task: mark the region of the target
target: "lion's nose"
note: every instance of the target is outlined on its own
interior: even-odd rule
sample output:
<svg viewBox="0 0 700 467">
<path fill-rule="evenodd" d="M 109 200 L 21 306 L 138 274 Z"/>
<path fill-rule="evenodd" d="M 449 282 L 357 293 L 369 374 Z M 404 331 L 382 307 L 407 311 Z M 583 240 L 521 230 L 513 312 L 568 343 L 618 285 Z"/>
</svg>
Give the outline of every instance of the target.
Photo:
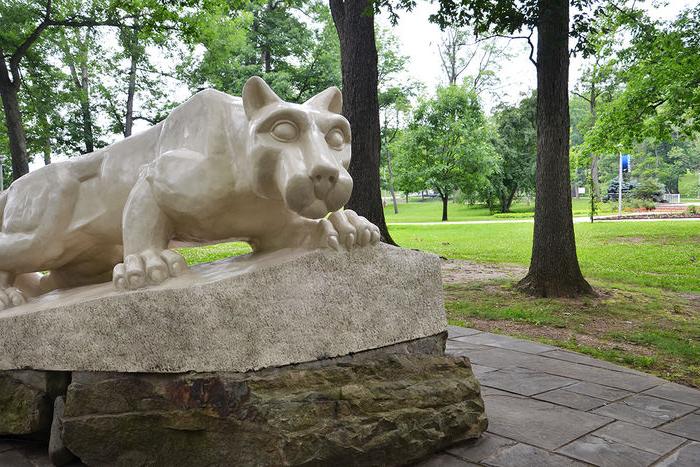
<svg viewBox="0 0 700 467">
<path fill-rule="evenodd" d="M 339 173 L 337 168 L 327 165 L 318 165 L 311 170 L 311 178 L 314 185 L 314 190 L 315 194 L 318 199 L 324 199 L 337 182 Z"/>
</svg>

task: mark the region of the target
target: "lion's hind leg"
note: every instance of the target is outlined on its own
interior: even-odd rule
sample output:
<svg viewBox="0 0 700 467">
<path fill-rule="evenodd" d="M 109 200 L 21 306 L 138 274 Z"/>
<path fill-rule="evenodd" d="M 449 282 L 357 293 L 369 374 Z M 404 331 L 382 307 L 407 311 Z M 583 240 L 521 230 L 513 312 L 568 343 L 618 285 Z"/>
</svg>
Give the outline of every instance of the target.
<svg viewBox="0 0 700 467">
<path fill-rule="evenodd" d="M 25 302 L 25 296 L 17 286 L 16 281 L 21 275 L 49 269 L 52 264 L 60 263 L 65 251 L 65 238 L 79 191 L 79 181 L 63 168 L 47 168 L 27 175 L 16 181 L 7 192 L 3 193 L 0 199 L 0 295 L 0 309 L 16 306 Z"/>
</svg>

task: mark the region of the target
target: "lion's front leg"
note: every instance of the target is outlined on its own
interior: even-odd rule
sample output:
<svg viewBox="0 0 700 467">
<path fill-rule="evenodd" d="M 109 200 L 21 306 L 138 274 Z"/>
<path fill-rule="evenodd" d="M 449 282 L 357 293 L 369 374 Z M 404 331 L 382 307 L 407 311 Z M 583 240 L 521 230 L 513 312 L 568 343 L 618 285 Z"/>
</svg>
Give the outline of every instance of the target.
<svg viewBox="0 0 700 467">
<path fill-rule="evenodd" d="M 183 257 L 174 251 L 166 249 L 172 234 L 172 222 L 158 205 L 149 183 L 143 177 L 135 185 L 130 194 L 124 210 L 122 225 L 124 246 L 124 262 L 115 266 L 113 272 L 113 283 L 117 289 L 135 289 L 151 284 L 158 284 L 170 277 L 178 276 L 187 270 L 187 265 Z"/>
</svg>

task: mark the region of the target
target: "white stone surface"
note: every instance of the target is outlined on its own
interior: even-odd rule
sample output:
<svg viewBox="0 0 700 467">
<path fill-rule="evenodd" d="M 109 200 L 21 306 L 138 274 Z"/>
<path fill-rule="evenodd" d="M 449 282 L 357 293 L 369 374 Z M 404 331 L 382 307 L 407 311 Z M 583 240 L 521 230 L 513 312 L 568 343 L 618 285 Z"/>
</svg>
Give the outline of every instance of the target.
<svg viewBox="0 0 700 467">
<path fill-rule="evenodd" d="M 120 293 L 108 283 L 54 292 L 32 299 L 29 303 L 0 312 L 0 370 L 23 368 L 50 370 L 138 372 L 244 371 L 339 356 L 433 335 L 446 330 L 439 259 L 434 255 L 382 245 L 348 251 L 319 250 L 310 252 L 289 250 L 250 255 L 192 267 L 184 275 L 148 288 Z"/>
<path fill-rule="evenodd" d="M 167 248 L 171 240 L 203 242 L 237 239 L 249 242 L 255 251 L 262 252 L 290 248 L 350 248 L 378 243 L 379 229 L 353 212 L 341 210 L 352 192 L 352 180 L 347 170 L 351 154 L 350 124 L 341 114 L 342 96 L 338 88 L 330 88 L 301 105 L 282 101 L 259 76 L 248 79 L 240 99 L 211 89 L 200 92 L 172 111 L 164 121 L 145 131 L 87 155 L 47 166 L 18 179 L 7 191 L 0 193 L 0 310 L 22 304 L 26 297 L 51 291 L 113 280 L 118 289 L 137 289 L 181 274 L 188 268 L 180 255 Z M 51 271 L 42 277 L 37 271 Z"/>
</svg>

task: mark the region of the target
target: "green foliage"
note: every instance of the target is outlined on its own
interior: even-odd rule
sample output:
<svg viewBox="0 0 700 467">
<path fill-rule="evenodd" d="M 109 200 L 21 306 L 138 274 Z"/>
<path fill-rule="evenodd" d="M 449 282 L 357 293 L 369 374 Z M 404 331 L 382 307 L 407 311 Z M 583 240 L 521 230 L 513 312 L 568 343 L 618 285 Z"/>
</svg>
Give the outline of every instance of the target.
<svg viewBox="0 0 700 467">
<path fill-rule="evenodd" d="M 262 76 L 283 99 L 295 102 L 302 102 L 325 88 L 341 84 L 338 37 L 327 7 L 320 3 L 297 1 L 250 2 L 242 12 L 224 3 L 207 11 L 199 18 L 195 28 L 197 32 L 191 40 L 194 45 L 203 46 L 204 51 L 199 59 L 197 49 L 180 68 L 192 89 L 211 87 L 236 95 L 240 94 L 244 83 L 252 75 Z M 296 11 L 302 12 L 313 19 L 314 26 L 302 20 Z"/>
<path fill-rule="evenodd" d="M 690 172 L 682 175 L 679 179 L 679 193 L 681 194 L 681 198 L 700 198 L 700 172 L 692 173 L 694 172 Z"/>
<path fill-rule="evenodd" d="M 497 132 L 497 136 L 495 140 L 495 148 L 500 157 L 499 169 L 493 173 L 490 179 L 493 192 L 500 202 L 500 212 L 508 212 L 515 195 L 519 192 L 523 194 L 530 194 L 534 192 L 537 140 L 535 114 L 536 110 L 536 98 L 534 94 L 525 98 L 516 106 L 502 105 L 496 108 L 496 112 L 493 118 Z"/>
<path fill-rule="evenodd" d="M 632 196 L 641 200 L 653 201 L 659 199 L 663 194 L 663 185 L 658 180 L 651 178 L 645 178 L 632 190 Z"/>
<path fill-rule="evenodd" d="M 459 86 L 438 88 L 436 98 L 423 100 L 419 103 L 414 113 L 412 121 L 402 135 L 396 160 L 397 186 L 402 191 L 414 192 L 426 189 L 434 189 L 445 199 L 458 189 L 466 194 L 476 193 L 489 183 L 488 177 L 497 169 L 497 157 L 491 142 L 493 131 L 489 126 L 474 92 Z"/>
<path fill-rule="evenodd" d="M 649 137 L 663 141 L 669 141 L 680 132 L 689 135 L 700 129 L 700 95 L 697 91 L 700 84 L 700 40 L 696 32 L 700 27 L 700 6 L 682 12 L 676 21 L 669 24 L 643 19 L 637 25 L 631 46 L 619 54 L 621 63 L 619 77 L 625 84 L 624 90 L 611 101 L 601 106 L 601 115 L 587 143 L 591 149 L 599 151 L 612 151 L 621 145 L 628 148 L 636 141 Z"/>
</svg>

